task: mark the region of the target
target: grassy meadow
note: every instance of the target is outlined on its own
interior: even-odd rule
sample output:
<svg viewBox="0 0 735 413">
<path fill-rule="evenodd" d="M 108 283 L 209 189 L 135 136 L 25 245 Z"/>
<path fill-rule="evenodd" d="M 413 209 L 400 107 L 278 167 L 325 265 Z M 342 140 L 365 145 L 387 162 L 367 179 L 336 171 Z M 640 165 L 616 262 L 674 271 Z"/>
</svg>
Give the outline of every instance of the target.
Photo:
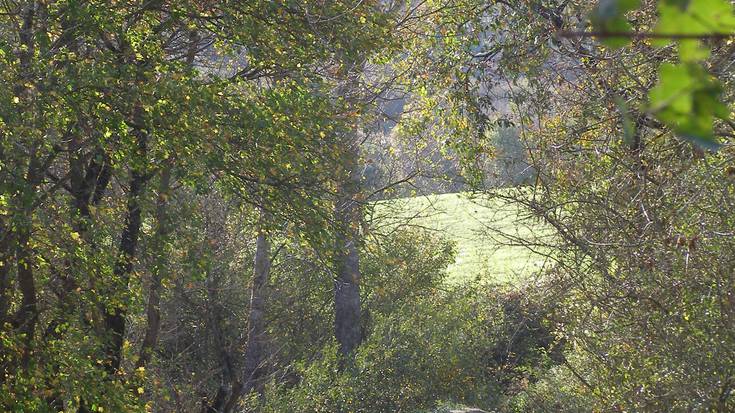
<svg viewBox="0 0 735 413">
<path fill-rule="evenodd" d="M 496 198 L 474 197 L 459 193 L 446 194 L 394 199 L 379 202 L 374 213 L 378 228 L 392 227 L 396 225 L 407 225 L 425 228 L 436 232 L 456 243 L 457 254 L 455 263 L 449 267 L 450 281 L 460 282 L 477 278 L 492 282 L 516 282 L 538 271 L 544 263 L 544 257 L 517 243 L 512 239 L 537 239 L 544 234 L 542 226 L 528 217 L 526 213 L 508 202 Z"/>
</svg>

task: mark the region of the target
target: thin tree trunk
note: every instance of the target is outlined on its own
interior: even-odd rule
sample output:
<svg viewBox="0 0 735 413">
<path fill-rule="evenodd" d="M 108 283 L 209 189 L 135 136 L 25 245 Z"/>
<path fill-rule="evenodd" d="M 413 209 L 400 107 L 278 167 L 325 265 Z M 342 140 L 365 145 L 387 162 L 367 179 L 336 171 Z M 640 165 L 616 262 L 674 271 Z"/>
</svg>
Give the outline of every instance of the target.
<svg viewBox="0 0 735 413">
<path fill-rule="evenodd" d="M 141 214 L 140 201 L 147 178 L 142 168 L 140 166 L 132 168 L 130 179 L 130 186 L 127 199 L 127 209 L 125 222 L 119 246 L 118 258 L 113 271 L 115 281 L 123 288 L 127 288 L 137 250 L 142 219 Z M 122 303 L 117 306 L 111 311 L 105 311 L 105 331 L 108 336 L 105 350 L 106 358 L 106 368 L 110 374 L 114 374 L 120 367 L 122 356 L 122 348 L 126 325 L 125 319 L 127 312 L 126 304 Z M 138 155 L 144 158 L 147 152 L 147 132 L 142 129 L 142 107 L 136 107 L 134 115 L 135 132 L 138 148 Z"/>
<path fill-rule="evenodd" d="M 156 219 L 157 225 L 153 250 L 155 255 L 149 290 L 146 310 L 147 324 L 136 367 L 143 367 L 149 362 L 157 344 L 160 327 L 160 301 L 162 276 L 168 263 L 165 245 L 170 232 L 169 218 L 167 209 L 170 190 L 171 170 L 173 166 L 173 158 L 167 158 L 161 172 L 158 196 L 156 206 Z M 197 30 L 189 32 L 189 44 L 186 61 L 188 68 L 192 69 L 200 39 Z"/>
<path fill-rule="evenodd" d="M 8 315 L 12 294 L 10 278 L 10 267 L 13 254 L 11 247 L 12 246 L 10 227 L 7 222 L 5 214 L 0 214 L 0 332 L 4 328 L 5 324 L 8 320 Z M 0 384 L 4 382 L 5 374 L 4 365 L 0 363 Z M 5 159 L 5 154 L 1 144 L 0 147 L 0 159 Z M 0 351 L 4 354 L 2 342 L 0 342 Z M 4 173 L 0 178 L 4 180 L 8 178 Z M 0 139 L 5 139 L 5 134 L 0 133 Z"/>
<path fill-rule="evenodd" d="M 167 209 L 170 191 L 171 165 L 168 161 L 161 173 L 156 209 L 156 220 L 157 224 L 153 249 L 155 255 L 153 267 L 151 273 L 151 283 L 149 287 L 148 300 L 146 309 L 147 325 L 136 367 L 143 367 L 148 363 L 157 344 L 160 327 L 160 297 L 162 277 L 168 262 L 165 245 L 170 231 L 169 220 Z"/>
<path fill-rule="evenodd" d="M 206 235 L 205 239 L 211 247 L 212 268 L 208 271 L 206 280 L 208 327 L 210 329 L 213 340 L 213 349 L 217 354 L 221 370 L 220 384 L 214 397 L 211 401 L 202 399 L 202 413 L 222 413 L 226 412 L 225 408 L 241 387 L 233 358 L 229 351 L 224 331 L 222 327 L 222 322 L 225 318 L 225 308 L 222 303 L 219 292 L 223 287 L 223 265 L 218 256 L 223 253 L 224 248 L 221 244 L 227 221 L 227 208 L 221 200 L 216 198 L 221 204 L 223 210 L 213 209 L 208 212 Z"/>
<path fill-rule="evenodd" d="M 101 147 L 95 149 L 88 164 L 79 153 L 80 149 L 77 137 L 73 134 L 69 139 L 69 150 L 72 155 L 69 162 L 70 174 L 70 186 L 72 198 L 71 207 L 72 214 L 71 218 L 72 228 L 89 247 L 88 254 L 94 254 L 98 252 L 97 246 L 90 233 L 92 216 L 90 206 L 97 206 L 102 199 L 111 178 L 111 172 L 108 158 Z M 79 287 L 79 281 L 76 277 L 82 269 L 74 259 L 67 259 L 65 271 L 55 272 L 61 283 L 56 292 L 59 302 L 60 312 L 48 323 L 43 337 L 58 340 L 62 339 L 62 334 L 57 327 L 63 324 L 67 317 L 73 317 L 76 312 L 81 320 L 88 325 L 94 324 L 84 316 L 84 310 L 79 308 L 79 301 L 74 299 L 74 290 Z M 63 411 L 63 393 L 55 390 L 46 400 L 50 408 Z M 58 366 L 51 366 L 52 371 L 58 372 Z M 90 289 L 95 288 L 92 283 Z M 80 411 L 85 411 L 83 406 Z"/>
<path fill-rule="evenodd" d="M 237 380 L 233 360 L 227 348 L 225 336 L 220 324 L 224 317 L 224 313 L 219 296 L 219 289 L 221 288 L 220 269 L 218 268 L 209 274 L 207 282 L 207 297 L 209 318 L 208 322 L 212 331 L 214 342 L 215 351 L 217 352 L 222 370 L 222 376 L 215 396 L 210 404 L 205 399 L 202 404 L 202 413 L 223 413 L 227 412 L 226 407 L 237 395 L 238 391 L 241 386 Z"/>
<path fill-rule="evenodd" d="M 265 328 L 265 313 L 267 301 L 267 285 L 270 273 L 271 262 L 270 251 L 270 244 L 264 228 L 267 220 L 267 213 L 261 209 L 260 218 L 260 226 L 257 238 L 254 262 L 254 270 L 250 298 L 250 306 L 248 320 L 248 340 L 244 360 L 243 393 L 246 394 L 255 389 L 262 397 L 263 393 L 263 384 L 262 380 L 266 373 L 264 366 L 267 354 L 267 346 Z"/>
<path fill-rule="evenodd" d="M 334 283 L 335 337 L 339 345 L 340 354 L 345 362 L 351 359 L 362 339 L 361 330 L 360 277 L 359 258 L 359 247 L 360 241 L 359 228 L 362 210 L 358 198 L 360 186 L 360 175 L 357 169 L 358 163 L 356 149 L 352 149 L 348 155 L 346 166 L 349 175 L 343 185 L 335 210 L 335 218 L 337 229 L 335 252 L 335 265 L 336 275 Z"/>
<path fill-rule="evenodd" d="M 32 228 L 32 205 L 33 196 L 40 179 L 39 172 L 42 168 L 38 155 L 39 145 L 34 147 L 31 151 L 26 180 L 27 185 L 12 205 L 13 210 L 21 215 L 20 219 L 14 224 L 15 256 L 16 260 L 18 285 L 21 295 L 21 304 L 15 316 L 15 325 L 23 337 L 24 344 L 21 361 L 21 366 L 26 369 L 29 364 L 36 324 L 38 320 L 37 297 L 33 268 L 34 257 L 30 244 Z"/>
<path fill-rule="evenodd" d="M 9 227 L 6 223 L 4 217 L 0 216 L 0 330 L 8 320 L 8 313 L 10 308 L 11 294 L 10 269 L 13 253 L 12 248 L 12 235 Z"/>
<path fill-rule="evenodd" d="M 18 330 L 23 336 L 24 347 L 22 357 L 21 364 L 25 369 L 29 365 L 31 349 L 37 320 L 38 319 L 36 290 L 33 269 L 33 260 L 29 245 L 31 230 L 30 217 L 27 221 L 17 227 L 17 244 L 16 255 L 18 284 L 21 294 L 21 304 L 16 317 Z"/>
<path fill-rule="evenodd" d="M 90 249 L 88 253 L 95 254 L 97 250 L 96 245 L 90 236 L 90 232 L 92 216 L 90 207 L 98 205 L 109 184 L 111 172 L 108 159 L 101 148 L 95 149 L 88 164 L 84 158 L 79 154 L 80 150 L 77 137 L 73 134 L 69 138 L 69 150 L 72 155 L 69 163 L 70 173 L 70 192 L 72 196 L 71 209 L 71 218 L 72 230 L 78 234 L 81 240 L 85 242 Z M 76 304 L 69 297 L 73 290 L 79 287 L 79 283 L 76 277 L 80 272 L 79 264 L 73 259 L 66 259 L 66 270 L 57 274 L 61 282 L 61 287 L 57 292 L 62 308 L 62 314 L 50 322 L 46 331 L 56 338 L 61 338 L 55 331 L 56 326 L 62 322 L 64 317 L 73 313 Z M 90 290 L 96 287 L 90 285 Z"/>
<path fill-rule="evenodd" d="M 22 335 L 24 344 L 21 363 L 24 368 L 28 366 L 30 359 L 31 348 L 37 320 L 37 303 L 36 290 L 33 269 L 33 256 L 30 250 L 30 242 L 32 223 L 32 212 L 29 202 L 33 198 L 32 193 L 37 185 L 39 164 L 38 154 L 40 143 L 36 140 L 31 147 L 25 188 L 18 194 L 20 199 L 16 199 L 14 203 L 14 212 L 22 215 L 20 220 L 13 225 L 17 271 L 18 286 L 21 293 L 21 305 L 15 316 L 15 326 Z M 19 40 L 22 47 L 18 56 L 20 64 L 19 81 L 15 88 L 15 93 L 29 102 L 32 97 L 32 89 L 26 85 L 31 82 L 33 76 L 32 61 L 35 52 L 34 29 L 36 10 L 36 2 L 28 1 L 22 11 L 22 23 L 19 33 Z"/>
<path fill-rule="evenodd" d="M 5 222 L 4 217 L 0 216 L 0 331 L 5 330 L 6 323 L 10 321 L 9 314 L 11 301 L 13 293 L 10 277 L 10 267 L 12 263 L 13 256 L 11 235 L 9 228 Z M 0 385 L 2 385 L 8 375 L 10 361 L 5 357 L 0 357 Z M 9 354 L 1 340 L 0 342 L 0 354 Z"/>
</svg>

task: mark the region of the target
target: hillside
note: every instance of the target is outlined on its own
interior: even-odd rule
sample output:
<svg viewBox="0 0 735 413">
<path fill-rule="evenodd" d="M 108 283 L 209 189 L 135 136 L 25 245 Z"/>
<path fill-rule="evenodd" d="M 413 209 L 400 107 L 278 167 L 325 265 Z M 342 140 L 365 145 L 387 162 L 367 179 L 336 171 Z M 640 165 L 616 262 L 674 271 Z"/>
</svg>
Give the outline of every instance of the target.
<svg viewBox="0 0 735 413">
<path fill-rule="evenodd" d="M 529 219 L 524 212 L 509 203 L 496 199 L 478 198 L 470 199 L 467 195 L 456 193 L 381 201 L 377 207 L 375 214 L 380 225 L 410 225 L 430 229 L 455 242 L 457 250 L 456 262 L 449 267 L 450 279 L 456 281 L 467 280 L 475 277 L 498 282 L 515 281 L 539 270 L 544 262 L 544 257 L 531 251 L 525 247 L 514 245 L 502 234 L 509 234 L 515 237 L 527 239 L 543 235 L 543 228 L 537 223 Z"/>
</svg>

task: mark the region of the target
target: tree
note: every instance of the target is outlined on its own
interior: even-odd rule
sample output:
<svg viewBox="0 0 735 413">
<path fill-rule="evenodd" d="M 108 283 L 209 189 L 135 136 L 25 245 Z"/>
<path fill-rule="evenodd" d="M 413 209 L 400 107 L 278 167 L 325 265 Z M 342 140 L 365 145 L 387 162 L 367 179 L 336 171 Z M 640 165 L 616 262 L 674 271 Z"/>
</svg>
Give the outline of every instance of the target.
<svg viewBox="0 0 735 413">
<path fill-rule="evenodd" d="M 728 147 L 733 134 L 728 107 L 711 100 L 731 101 L 732 85 L 724 70 L 733 50 L 720 36 L 733 15 L 730 3 L 706 9 L 698 2 L 675 6 L 665 1 L 638 7 L 636 2 L 601 2 L 595 10 L 586 3 L 562 2 L 517 4 L 503 3 L 476 20 L 474 28 L 487 26 L 526 36 L 498 36 L 482 41 L 478 61 L 468 63 L 474 84 L 504 79 L 515 114 L 512 121 L 518 125 L 529 160 L 537 174 L 531 187 L 508 191 L 488 190 L 488 194 L 517 202 L 548 225 L 555 236 L 523 240 L 506 233 L 507 240 L 547 254 L 550 264 L 545 287 L 558 307 L 553 316 L 562 325 L 558 340 L 568 345 L 563 366 L 547 377 L 538 406 L 525 406 L 532 411 L 575 408 L 553 384 L 573 382 L 571 393 L 590 410 L 730 410 L 730 375 L 713 354 L 728 354 L 733 340 L 722 334 L 729 322 L 729 273 L 722 264 L 730 245 L 719 234 L 730 233 L 732 223 L 713 206 L 730 204 L 730 180 L 724 176 L 731 161 Z M 592 11 L 597 29 L 581 31 L 570 28 L 585 27 L 587 13 Z M 484 88 L 478 86 L 467 95 L 470 102 L 482 102 Z M 656 44 L 674 40 L 679 50 Z M 690 26 L 682 23 L 694 18 L 700 23 Z M 708 32 L 699 24 L 712 20 Z M 710 78 L 703 66 L 720 79 Z"/>
<path fill-rule="evenodd" d="M 129 410 L 140 405 L 129 360 L 143 369 L 155 353 L 157 310 L 168 235 L 180 223 L 166 212 L 167 189 L 173 183 L 203 190 L 212 175 L 229 183 L 265 185 L 274 189 L 263 203 L 269 206 L 286 202 L 299 213 L 288 219 L 317 227 L 313 219 L 324 205 L 307 193 L 308 181 L 325 181 L 329 148 L 319 132 L 335 114 L 327 99 L 320 98 L 317 62 L 377 44 L 384 19 L 369 3 L 356 7 L 337 1 L 323 8 L 307 5 L 295 9 L 267 2 L 245 5 L 214 2 L 153 2 L 124 4 L 28 1 L 5 4 L 0 22 L 3 77 L 1 120 L 2 130 L 2 283 L 2 368 L 3 406 L 11 410 L 79 403 L 81 411 L 98 409 Z M 141 246 L 148 243 L 146 230 L 157 181 L 160 189 L 157 218 L 158 260 L 152 264 L 150 283 L 141 280 Z M 128 354 L 131 321 L 141 297 L 148 295 L 149 325 L 137 361 Z M 215 71 L 210 65 L 224 56 L 236 57 L 232 69 Z M 293 119 L 304 119 L 313 117 L 314 123 L 289 124 Z M 295 174 L 289 168 L 310 167 Z"/>
</svg>

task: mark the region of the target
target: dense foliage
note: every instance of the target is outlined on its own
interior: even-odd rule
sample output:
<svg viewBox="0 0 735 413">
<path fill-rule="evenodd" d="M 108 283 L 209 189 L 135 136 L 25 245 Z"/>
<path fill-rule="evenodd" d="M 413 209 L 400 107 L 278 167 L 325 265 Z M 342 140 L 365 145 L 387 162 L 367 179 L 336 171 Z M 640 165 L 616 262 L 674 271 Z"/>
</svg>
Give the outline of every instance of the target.
<svg viewBox="0 0 735 413">
<path fill-rule="evenodd" d="M 732 223 L 727 205 L 732 204 L 732 63 L 734 50 L 731 38 L 733 14 L 730 2 L 645 2 L 609 1 L 590 11 L 584 3 L 567 2 L 529 8 L 508 4 L 505 24 L 531 25 L 527 35 L 508 38 L 495 62 L 502 73 L 486 74 L 488 81 L 500 78 L 510 83 L 507 96 L 513 106 L 530 169 L 536 173 L 532 187 L 492 194 L 518 203 L 554 230 L 555 237 L 519 240 L 508 233 L 507 239 L 548 255 L 544 292 L 536 300 L 553 303 L 557 342 L 565 346 L 564 361 L 510 400 L 507 408 L 517 411 L 729 411 L 733 409 L 731 369 L 735 343 L 732 334 Z M 580 32 L 578 23 L 585 12 L 591 13 L 594 32 Z M 507 52 L 519 49 L 530 53 L 520 58 Z M 557 31 L 543 34 L 549 25 Z"/>
<path fill-rule="evenodd" d="M 283 1 L 144 1 L 12 0 L 0 3 L 0 410 L 12 412 L 235 412 L 240 411 L 413 412 L 460 404 L 504 411 L 735 411 L 735 278 L 735 226 L 734 108 L 735 15 L 729 0 L 601 0 L 597 3 L 572 0 Z M 480 190 L 479 201 L 500 197 L 534 222 L 539 233 L 494 231 L 495 237 L 545 257 L 545 267 L 510 286 L 470 273 L 462 283 L 447 281 L 447 268 L 455 259 L 455 246 L 400 212 L 376 212 L 376 200 L 439 190 Z"/>
</svg>

